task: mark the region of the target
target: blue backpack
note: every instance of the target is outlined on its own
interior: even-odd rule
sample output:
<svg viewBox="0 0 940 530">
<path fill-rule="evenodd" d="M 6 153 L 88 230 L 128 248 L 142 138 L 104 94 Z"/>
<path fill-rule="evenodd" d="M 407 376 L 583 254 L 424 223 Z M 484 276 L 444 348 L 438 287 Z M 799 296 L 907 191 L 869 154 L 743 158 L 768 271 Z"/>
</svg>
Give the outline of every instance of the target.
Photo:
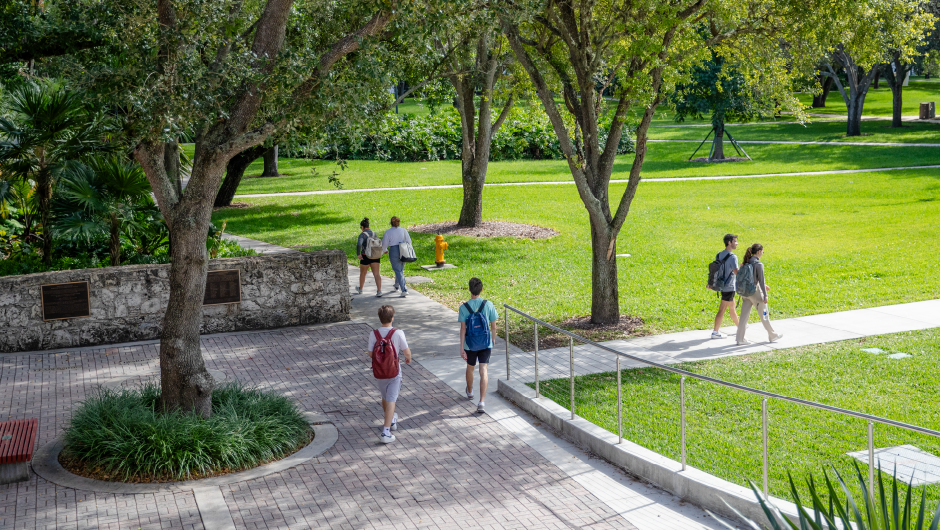
<svg viewBox="0 0 940 530">
<path fill-rule="evenodd" d="M 484 299 L 476 311 L 473 310 L 467 301 L 464 305 L 469 313 L 466 323 L 466 333 L 465 338 L 466 346 L 466 350 L 475 351 L 483 350 L 489 348 L 491 339 L 489 322 L 484 314 L 480 312 L 488 302 Z"/>
</svg>

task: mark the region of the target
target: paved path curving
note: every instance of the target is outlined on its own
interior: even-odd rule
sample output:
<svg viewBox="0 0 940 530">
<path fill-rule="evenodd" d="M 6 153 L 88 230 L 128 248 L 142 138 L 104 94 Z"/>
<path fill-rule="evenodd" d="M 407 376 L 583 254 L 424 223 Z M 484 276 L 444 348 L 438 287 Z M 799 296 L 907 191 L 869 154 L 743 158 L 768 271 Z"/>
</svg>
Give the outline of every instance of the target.
<svg viewBox="0 0 940 530">
<path fill-rule="evenodd" d="M 868 146 L 891 147 L 940 147 L 940 143 L 914 143 L 892 142 L 862 142 L 840 141 L 796 141 L 774 140 L 737 140 L 737 144 L 778 144 L 801 145 L 817 145 L 840 146 Z M 686 139 L 649 139 L 648 142 L 666 143 L 670 142 L 677 143 L 702 143 L 702 140 Z"/>
<path fill-rule="evenodd" d="M 838 170 L 760 174 L 690 177 L 648 178 L 643 178 L 640 182 L 669 182 L 721 180 L 799 176 L 813 176 L 906 170 L 937 169 L 940 165 L 925 165 L 923 166 L 911 166 L 879 168 Z M 324 195 L 367 192 L 429 190 L 436 189 L 460 189 L 463 185 L 443 185 L 379 188 L 344 189 L 340 190 L 322 190 L 236 195 L 234 199 L 297 196 Z M 573 180 L 562 181 L 513 182 L 505 183 L 487 183 L 486 187 L 554 185 L 574 185 Z M 628 183 L 628 179 L 611 179 L 610 184 Z"/>
</svg>

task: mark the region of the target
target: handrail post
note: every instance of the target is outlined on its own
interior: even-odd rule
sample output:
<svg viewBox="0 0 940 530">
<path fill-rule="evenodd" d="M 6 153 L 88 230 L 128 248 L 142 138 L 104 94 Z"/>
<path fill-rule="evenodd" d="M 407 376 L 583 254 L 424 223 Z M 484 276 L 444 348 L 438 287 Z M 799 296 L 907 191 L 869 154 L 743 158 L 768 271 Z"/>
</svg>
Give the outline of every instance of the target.
<svg viewBox="0 0 940 530">
<path fill-rule="evenodd" d="M 535 386 L 536 398 L 540 397 L 539 379 L 538 368 L 538 324 L 534 322 L 534 362 L 535 382 Z"/>
<path fill-rule="evenodd" d="M 874 498 L 874 473 L 875 469 L 874 454 L 874 424 L 870 419 L 868 422 L 868 443 L 869 465 L 869 494 L 873 500 Z"/>
<path fill-rule="evenodd" d="M 765 496 L 769 496 L 769 466 L 768 443 L 768 402 L 767 398 L 762 398 L 762 449 L 763 471 L 763 492 Z"/>
<path fill-rule="evenodd" d="M 505 325 L 505 346 L 506 368 L 506 380 L 508 381 L 510 378 L 510 370 L 509 347 L 509 341 L 510 337 L 509 332 L 509 312 L 508 308 L 504 308 L 505 316 L 504 327 Z"/>
<path fill-rule="evenodd" d="M 622 405 L 621 382 L 621 363 L 620 356 L 616 355 L 617 379 L 617 401 L 618 423 L 618 444 L 622 444 L 623 437 L 622 434 Z"/>
<path fill-rule="evenodd" d="M 680 433 L 681 455 L 681 468 L 684 472 L 686 469 L 686 433 L 685 410 L 685 376 L 680 376 Z"/>
<path fill-rule="evenodd" d="M 569 336 L 569 348 L 570 370 L 570 397 L 571 419 L 574 420 L 575 416 L 575 378 L 573 348 L 573 338 Z"/>
</svg>

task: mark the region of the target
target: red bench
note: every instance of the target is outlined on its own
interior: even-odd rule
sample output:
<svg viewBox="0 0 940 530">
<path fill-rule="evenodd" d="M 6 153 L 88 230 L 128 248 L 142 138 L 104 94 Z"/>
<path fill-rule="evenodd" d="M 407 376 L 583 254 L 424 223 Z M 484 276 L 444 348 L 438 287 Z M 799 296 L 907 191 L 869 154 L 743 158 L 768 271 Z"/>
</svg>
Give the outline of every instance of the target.
<svg viewBox="0 0 940 530">
<path fill-rule="evenodd" d="M 0 484 L 5 484 L 28 480 L 29 476 L 28 462 L 32 459 L 38 428 L 38 419 L 22 419 L 3 422 L 0 422 Z"/>
</svg>

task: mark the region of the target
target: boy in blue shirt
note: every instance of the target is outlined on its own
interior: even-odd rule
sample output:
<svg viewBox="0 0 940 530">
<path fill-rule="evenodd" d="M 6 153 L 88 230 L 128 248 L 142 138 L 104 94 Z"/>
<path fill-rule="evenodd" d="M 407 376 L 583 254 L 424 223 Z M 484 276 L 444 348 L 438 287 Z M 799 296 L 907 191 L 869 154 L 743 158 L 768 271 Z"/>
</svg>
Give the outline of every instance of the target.
<svg viewBox="0 0 940 530">
<path fill-rule="evenodd" d="M 478 278 L 474 277 L 469 280 L 470 300 L 460 306 L 458 314 L 458 320 L 461 324 L 460 333 L 460 345 L 461 357 L 467 361 L 466 376 L 466 394 L 469 400 L 474 400 L 473 387 L 474 367 L 479 361 L 480 367 L 480 399 L 478 403 L 477 412 L 484 413 L 484 400 L 488 382 L 487 367 L 493 346 L 493 339 L 496 329 L 495 323 L 499 318 L 493 303 L 480 298 L 483 288 L 483 282 Z M 486 324 L 482 326 L 474 326 L 474 320 L 480 321 L 481 316 Z M 471 324 L 468 335 L 468 320 Z"/>
</svg>

